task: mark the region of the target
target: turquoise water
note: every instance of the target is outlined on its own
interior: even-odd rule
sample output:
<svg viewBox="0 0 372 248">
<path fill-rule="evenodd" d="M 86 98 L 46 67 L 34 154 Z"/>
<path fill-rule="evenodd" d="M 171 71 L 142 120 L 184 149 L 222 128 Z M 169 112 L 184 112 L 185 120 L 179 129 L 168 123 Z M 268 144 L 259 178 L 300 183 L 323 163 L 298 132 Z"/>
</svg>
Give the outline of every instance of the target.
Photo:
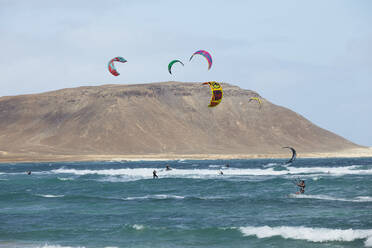
<svg viewBox="0 0 372 248">
<path fill-rule="evenodd" d="M 281 165 L 286 160 L 230 160 L 184 161 L 92 162 L 0 164 L 0 247 L 188 247 L 372 247 L 372 158 L 358 158 L 354 159 L 297 159 L 293 165 L 286 167 Z M 302 195 L 296 195 L 297 188 L 292 181 L 299 177 L 306 181 L 306 192 Z M 152 179 L 152 172 L 155 168 L 158 172 L 159 179 Z M 171 171 L 164 171 L 166 163 L 172 167 Z M 33 171 L 31 175 L 25 174 L 29 170 Z"/>
</svg>

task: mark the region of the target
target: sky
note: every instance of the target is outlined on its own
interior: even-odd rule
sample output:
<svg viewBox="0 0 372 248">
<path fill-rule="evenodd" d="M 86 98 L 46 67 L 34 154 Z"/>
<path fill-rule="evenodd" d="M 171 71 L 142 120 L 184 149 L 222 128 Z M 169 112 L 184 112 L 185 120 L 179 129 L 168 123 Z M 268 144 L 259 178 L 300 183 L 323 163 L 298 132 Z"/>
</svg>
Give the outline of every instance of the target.
<svg viewBox="0 0 372 248">
<path fill-rule="evenodd" d="M 65 88 L 111 84 L 131 84 L 170 81 L 198 82 L 213 81 L 225 82 L 258 92 L 261 96 L 275 104 L 286 107 L 298 113 L 317 125 L 361 145 L 372 146 L 372 42 L 372 0 L 323 0 L 301 1 L 294 0 L 230 1 L 193 1 L 107 0 L 103 1 L 13 0 L 0 0 L 0 96 L 36 93 Z M 107 61 L 116 56 L 123 56 L 128 62 L 124 64 L 115 64 L 121 76 L 114 77 L 107 70 Z M 200 55 L 188 62 L 191 53 L 201 49 L 212 53 L 213 67 L 208 71 L 206 62 Z M 181 59 L 186 66 L 175 65 L 171 76 L 167 70 L 167 64 L 174 59 Z"/>
</svg>

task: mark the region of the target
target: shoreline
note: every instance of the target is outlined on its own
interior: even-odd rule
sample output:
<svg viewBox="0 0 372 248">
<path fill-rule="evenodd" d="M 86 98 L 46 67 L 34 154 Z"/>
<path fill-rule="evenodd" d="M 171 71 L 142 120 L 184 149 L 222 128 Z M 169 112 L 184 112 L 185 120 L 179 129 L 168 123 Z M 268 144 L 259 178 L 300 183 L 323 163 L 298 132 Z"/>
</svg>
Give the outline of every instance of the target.
<svg viewBox="0 0 372 248">
<path fill-rule="evenodd" d="M 0 151 L 0 163 L 13 163 L 36 162 L 66 162 L 99 161 L 156 161 L 179 160 L 219 160 L 242 159 L 284 159 L 290 157 L 290 153 L 266 154 L 145 154 L 135 155 L 131 154 L 101 155 L 57 155 L 47 154 L 49 155 L 41 154 L 13 154 L 2 151 Z M 297 158 L 345 158 L 368 157 L 372 157 L 372 147 L 366 148 L 358 148 L 334 152 L 327 152 L 297 153 Z"/>
</svg>

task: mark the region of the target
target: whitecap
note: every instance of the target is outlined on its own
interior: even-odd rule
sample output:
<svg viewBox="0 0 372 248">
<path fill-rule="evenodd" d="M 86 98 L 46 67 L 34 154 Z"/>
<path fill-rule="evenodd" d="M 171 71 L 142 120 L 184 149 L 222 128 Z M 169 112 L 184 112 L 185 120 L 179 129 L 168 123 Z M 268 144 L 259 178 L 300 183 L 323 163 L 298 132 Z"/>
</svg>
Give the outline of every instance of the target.
<svg viewBox="0 0 372 248">
<path fill-rule="evenodd" d="M 109 176 L 102 178 L 101 178 L 94 181 L 103 182 L 109 182 L 113 183 L 126 182 L 135 181 L 139 179 L 137 178 L 138 179 L 134 178 L 130 178 L 123 176 Z"/>
<path fill-rule="evenodd" d="M 146 227 L 144 225 L 136 224 L 135 224 L 131 227 L 134 229 L 138 230 L 142 230 Z"/>
<path fill-rule="evenodd" d="M 280 164 L 276 163 L 269 163 L 262 166 L 265 168 L 272 167 Z"/>
<path fill-rule="evenodd" d="M 360 196 L 356 197 L 356 201 L 357 200 L 361 202 L 372 202 L 372 197 L 368 196 Z"/>
<path fill-rule="evenodd" d="M 123 200 L 135 200 L 152 199 L 183 199 L 186 197 L 174 195 L 159 194 L 155 194 L 157 195 L 148 195 L 144 196 L 130 197 L 123 198 Z"/>
<path fill-rule="evenodd" d="M 118 176 L 122 176 L 126 179 L 136 180 L 143 179 L 151 179 L 153 170 L 157 170 L 159 178 L 168 178 L 172 177 L 185 178 L 194 178 L 207 179 L 213 177 L 219 176 L 218 168 L 222 165 L 208 165 L 211 166 L 216 166 L 216 169 L 198 169 L 194 168 L 190 169 L 178 169 L 174 168 L 170 172 L 163 169 L 155 168 L 132 168 L 110 169 L 93 170 L 87 169 L 70 169 L 62 168 L 50 171 L 53 173 L 58 174 L 89 175 Z M 347 175 L 367 175 L 372 174 L 372 169 L 361 169 L 357 166 L 346 166 L 344 167 L 288 167 L 287 170 L 275 170 L 274 167 L 262 169 L 260 168 L 230 168 L 224 171 L 224 176 L 279 176 L 294 175 L 311 176 L 330 175 L 334 176 Z"/>
<path fill-rule="evenodd" d="M 52 245 L 46 244 L 42 246 L 38 246 L 37 248 L 86 248 L 82 246 L 77 246 L 71 247 L 73 246 L 68 246 Z"/>
<path fill-rule="evenodd" d="M 324 195 L 317 195 L 299 194 L 289 194 L 289 197 L 292 198 L 312 199 L 323 200 L 336 201 L 355 202 L 370 202 L 372 201 L 372 197 L 366 196 L 360 196 L 353 198 L 348 198 L 350 199 L 344 198 L 340 198 Z"/>
<path fill-rule="evenodd" d="M 68 178 L 57 177 L 58 180 L 65 181 L 69 181 L 74 180 L 74 178 L 66 177 Z"/>
<path fill-rule="evenodd" d="M 267 238 L 275 236 L 280 236 L 286 239 L 290 239 L 305 240 L 313 242 L 327 242 L 334 241 L 349 242 L 360 239 L 365 239 L 365 244 L 367 247 L 371 246 L 372 238 L 372 229 L 341 229 L 319 228 L 315 228 L 300 226 L 280 226 L 276 227 L 262 226 L 260 227 L 250 226 L 238 228 L 244 236 L 255 236 L 258 238 Z"/>
<path fill-rule="evenodd" d="M 40 194 L 35 194 L 38 196 L 46 198 L 59 198 L 65 196 L 63 195 L 59 195 L 45 194 L 46 195 Z"/>
</svg>

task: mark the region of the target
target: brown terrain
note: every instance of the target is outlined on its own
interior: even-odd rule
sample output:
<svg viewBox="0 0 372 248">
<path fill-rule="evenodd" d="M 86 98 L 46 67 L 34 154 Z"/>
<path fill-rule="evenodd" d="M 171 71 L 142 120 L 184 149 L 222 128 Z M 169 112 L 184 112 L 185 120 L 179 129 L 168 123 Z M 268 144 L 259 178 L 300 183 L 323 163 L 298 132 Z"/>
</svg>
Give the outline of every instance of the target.
<svg viewBox="0 0 372 248">
<path fill-rule="evenodd" d="M 275 105 L 264 99 L 262 108 L 254 101 L 249 102 L 249 98 L 259 94 L 226 83 L 222 84 L 224 97 L 220 105 L 214 108 L 208 108 L 211 93 L 209 87 L 196 83 L 166 82 L 136 85 L 108 85 L 67 89 L 39 94 L 0 97 L 0 161 L 41 161 L 70 160 L 88 160 L 126 158 L 176 158 L 273 157 L 288 156 L 289 151 L 281 147 L 292 146 L 296 148 L 299 157 L 303 154 L 325 154 L 364 149 L 360 146 L 315 125 L 300 115 L 288 109 Z"/>
</svg>

